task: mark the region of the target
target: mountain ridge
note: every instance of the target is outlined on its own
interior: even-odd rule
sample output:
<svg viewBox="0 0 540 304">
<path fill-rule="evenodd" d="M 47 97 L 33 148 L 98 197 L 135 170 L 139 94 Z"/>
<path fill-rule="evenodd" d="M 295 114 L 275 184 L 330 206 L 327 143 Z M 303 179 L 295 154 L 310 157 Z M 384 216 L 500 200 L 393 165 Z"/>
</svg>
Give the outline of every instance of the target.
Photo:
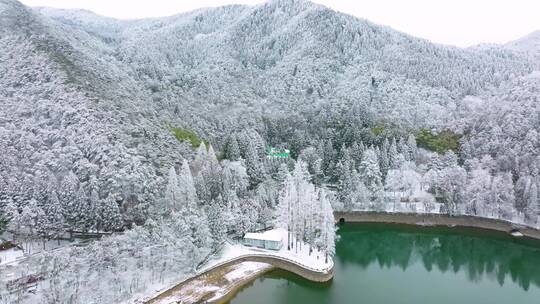
<svg viewBox="0 0 540 304">
<path fill-rule="evenodd" d="M 111 191 L 121 193 L 122 204 L 146 206 L 155 202 L 162 188 L 160 184 L 167 168 L 194 153 L 188 145 L 176 141 L 171 131 L 172 126 L 191 130 L 221 149 L 228 134 L 240 129 L 254 129 L 266 134 L 275 120 L 292 121 L 295 129 L 308 131 L 312 122 L 330 125 L 336 121 L 353 121 L 366 133 L 376 124 L 402 130 L 449 129 L 467 95 L 489 94 L 538 68 L 539 63 L 501 47 L 486 50 L 464 49 L 436 44 L 306 1 L 275 1 L 251 7 L 238 5 L 204 9 L 163 18 L 119 21 L 85 12 L 26 7 L 14 0 L 0 0 L 0 31 L 7 34 L 0 38 L 0 47 L 3 51 L 0 71 L 8 71 L 0 81 L 5 105 L 16 110 L 14 115 L 3 114 L 2 145 L 26 152 L 20 154 L 7 147 L 9 163 L 4 170 L 15 172 L 15 179 L 24 180 L 27 168 L 46 167 L 60 182 L 67 173 L 73 172 L 87 189 L 100 185 L 99 197 L 106 197 Z M 144 180 L 153 180 L 152 184 L 134 194 L 129 194 L 128 185 L 145 184 Z M 22 162 L 21 155 L 35 153 L 51 155 L 52 161 L 38 155 Z M 44 71 L 33 78 L 28 71 Z M 126 217 L 131 219 L 144 217 L 142 213 Z M 280 138 L 291 137 L 284 130 Z M 31 144 L 19 141 L 26 136 Z M 71 159 L 74 163 L 66 163 L 61 159 Z M 124 172 L 114 177 L 114 171 Z M 114 180 L 114 191 L 109 187 Z"/>
</svg>

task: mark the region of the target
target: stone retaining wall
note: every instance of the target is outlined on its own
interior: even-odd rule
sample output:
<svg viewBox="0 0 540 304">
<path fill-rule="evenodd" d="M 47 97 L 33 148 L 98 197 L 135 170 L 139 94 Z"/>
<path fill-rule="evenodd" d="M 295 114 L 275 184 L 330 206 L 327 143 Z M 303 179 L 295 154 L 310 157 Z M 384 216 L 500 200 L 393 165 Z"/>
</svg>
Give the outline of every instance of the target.
<svg viewBox="0 0 540 304">
<path fill-rule="evenodd" d="M 163 292 L 154 298 L 145 302 L 145 304 L 151 304 L 156 302 L 163 294 L 167 294 L 171 290 L 182 284 L 188 283 L 219 268 L 231 266 L 243 262 L 259 262 L 266 263 L 272 266 L 298 275 L 308 280 L 316 282 L 327 282 L 333 279 L 334 273 L 334 268 L 333 266 L 326 271 L 317 271 L 309 269 L 291 260 L 287 260 L 277 256 L 255 255 L 245 255 L 220 263 L 202 271 L 191 277 L 177 284 L 173 287 Z M 231 288 L 231 291 L 247 282 L 242 282 Z M 228 292 L 223 298 L 229 296 L 230 292 Z M 216 301 L 221 303 L 221 298 Z"/>
<path fill-rule="evenodd" d="M 249 256 L 241 257 L 232 261 L 233 262 L 245 262 L 243 261 L 261 262 L 269 264 L 277 268 L 285 270 L 291 272 L 300 276 L 308 280 L 316 282 L 326 282 L 332 280 L 334 273 L 334 267 L 330 268 L 327 272 L 320 272 L 308 269 L 302 266 L 292 262 L 276 257 L 266 256 L 253 255 Z"/>
<path fill-rule="evenodd" d="M 455 226 L 476 228 L 507 232 L 517 228 L 524 236 L 537 239 L 540 239 L 540 230 L 516 224 L 506 221 L 470 216 L 452 216 L 437 214 L 416 214 L 373 212 L 366 212 L 352 211 L 350 212 L 335 212 L 334 215 L 336 222 L 343 220 L 346 222 L 367 223 L 373 222 L 386 223 L 391 223 L 428 226 Z"/>
</svg>

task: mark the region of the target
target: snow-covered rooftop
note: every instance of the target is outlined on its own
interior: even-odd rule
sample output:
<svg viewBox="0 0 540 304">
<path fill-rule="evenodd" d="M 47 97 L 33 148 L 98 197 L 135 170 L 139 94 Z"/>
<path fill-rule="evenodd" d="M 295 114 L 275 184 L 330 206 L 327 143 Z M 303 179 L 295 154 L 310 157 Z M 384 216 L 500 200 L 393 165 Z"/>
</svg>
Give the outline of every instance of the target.
<svg viewBox="0 0 540 304">
<path fill-rule="evenodd" d="M 281 233 L 277 230 L 273 229 L 275 230 L 269 230 L 264 232 L 258 233 L 246 233 L 244 237 L 246 239 L 264 240 L 273 241 L 282 241 L 283 238 Z"/>
<path fill-rule="evenodd" d="M 288 251 L 287 246 L 283 246 L 280 250 L 269 250 L 245 246 L 241 244 L 236 244 L 226 243 L 219 257 L 213 259 L 200 269 L 199 271 L 203 271 L 221 263 L 223 263 L 242 256 L 252 256 L 257 255 L 264 256 L 268 256 L 290 260 L 303 267 L 315 271 L 326 272 L 333 267 L 333 261 L 331 257 L 326 261 L 324 253 L 315 249 L 311 253 L 309 245 L 305 244 L 299 247 L 292 248 Z M 283 241 L 287 239 L 287 229 L 279 228 L 257 234 L 269 235 L 276 237 L 277 234 L 277 239 Z M 291 243 L 295 243 L 293 240 Z M 246 237 L 250 234 L 248 233 Z"/>
</svg>

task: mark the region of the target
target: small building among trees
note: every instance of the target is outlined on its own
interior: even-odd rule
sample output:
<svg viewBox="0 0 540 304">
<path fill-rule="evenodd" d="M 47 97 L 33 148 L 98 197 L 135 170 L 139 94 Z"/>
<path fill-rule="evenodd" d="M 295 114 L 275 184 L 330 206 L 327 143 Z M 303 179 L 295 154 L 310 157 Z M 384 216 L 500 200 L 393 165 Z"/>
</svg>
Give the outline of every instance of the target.
<svg viewBox="0 0 540 304">
<path fill-rule="evenodd" d="M 244 236 L 243 242 L 245 246 L 255 247 L 274 250 L 280 250 L 283 244 L 282 241 L 282 235 L 276 230 L 270 230 L 265 232 L 259 233 L 246 233 Z"/>
<path fill-rule="evenodd" d="M 286 159 L 290 158 L 290 150 L 288 149 L 272 147 L 268 147 L 266 151 L 267 158 L 272 159 Z"/>
</svg>

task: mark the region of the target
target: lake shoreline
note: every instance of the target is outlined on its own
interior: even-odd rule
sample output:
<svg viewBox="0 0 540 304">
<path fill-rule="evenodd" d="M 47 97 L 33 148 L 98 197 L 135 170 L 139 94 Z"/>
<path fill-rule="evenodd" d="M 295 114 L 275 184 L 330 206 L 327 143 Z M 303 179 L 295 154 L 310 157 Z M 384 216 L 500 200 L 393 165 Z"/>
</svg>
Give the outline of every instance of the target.
<svg viewBox="0 0 540 304">
<path fill-rule="evenodd" d="M 438 226 L 453 227 L 471 228 L 502 232 L 509 234 L 515 229 L 519 230 L 525 238 L 540 240 L 540 230 L 531 227 L 502 220 L 463 215 L 455 216 L 451 216 L 439 214 L 425 214 L 403 213 L 370 212 L 360 211 L 352 211 L 350 212 L 335 212 L 334 215 L 337 223 L 343 222 L 348 223 L 387 223 L 411 225 L 422 227 Z"/>
<path fill-rule="evenodd" d="M 204 285 L 209 284 L 212 280 L 208 281 L 207 277 L 223 279 L 231 270 L 230 268 L 241 264 L 245 262 L 254 262 L 264 264 L 266 266 L 238 276 L 238 278 L 222 284 L 219 288 L 212 291 L 211 294 L 203 293 L 199 296 L 180 303 L 191 303 L 193 299 L 195 303 L 225 303 L 233 298 L 239 290 L 262 275 L 274 269 L 281 269 L 299 276 L 310 281 L 322 283 L 332 280 L 334 275 L 333 266 L 331 262 L 331 268 L 325 271 L 313 270 L 289 260 L 281 258 L 277 256 L 256 254 L 250 254 L 236 257 L 213 266 L 173 286 L 144 302 L 146 304 L 172 303 L 170 299 L 174 298 L 179 299 L 185 296 L 186 291 L 182 290 L 193 281 L 198 281 Z M 201 288 L 202 284 L 196 284 Z M 193 291 L 188 292 L 193 294 Z"/>
<path fill-rule="evenodd" d="M 402 213 L 370 212 L 360 211 L 355 211 L 351 212 L 335 212 L 336 223 L 340 223 L 340 219 L 344 219 L 346 223 L 384 223 L 422 227 L 434 227 L 467 228 L 499 232 L 504 233 L 510 236 L 510 232 L 514 229 L 518 229 L 523 234 L 523 238 L 528 238 L 540 240 L 540 230 L 530 227 L 502 220 L 485 218 L 470 216 L 451 216 L 439 214 L 424 214 Z M 244 287 L 259 277 L 269 272 L 274 269 L 271 269 L 257 274 L 239 282 L 230 287 L 230 291 L 225 294 L 214 303 L 227 303 Z"/>
<path fill-rule="evenodd" d="M 336 223 L 342 222 L 339 220 L 343 219 L 345 223 L 384 223 L 406 225 L 420 227 L 450 227 L 469 228 L 490 231 L 501 232 L 509 235 L 513 229 L 518 229 L 522 233 L 524 238 L 528 238 L 540 240 L 540 230 L 530 227 L 501 220 L 468 216 L 452 216 L 437 214 L 388 213 L 382 212 L 374 212 L 355 211 L 351 212 L 334 212 Z M 209 303 L 226 303 L 235 297 L 237 293 L 255 280 L 265 274 L 280 267 L 273 266 L 262 271 L 252 273 L 237 281 L 233 282 L 221 291 L 225 291 L 218 297 L 212 298 Z"/>
<path fill-rule="evenodd" d="M 224 293 L 220 297 L 214 298 L 209 302 L 211 303 L 224 304 L 229 302 L 236 294 L 250 283 L 251 283 L 263 275 L 276 269 L 276 267 L 273 266 L 247 276 L 238 281 L 231 284 L 226 288 Z"/>
<path fill-rule="evenodd" d="M 241 268 L 246 261 L 239 260 L 212 267 L 177 284 L 163 291 L 152 298 L 145 301 L 144 304 L 175 303 L 222 303 L 227 296 L 254 280 L 263 274 L 274 269 L 274 265 L 259 263 L 262 265 L 245 269 Z M 203 287 L 212 287 L 208 290 L 204 290 L 208 288 L 200 288 Z"/>
</svg>

